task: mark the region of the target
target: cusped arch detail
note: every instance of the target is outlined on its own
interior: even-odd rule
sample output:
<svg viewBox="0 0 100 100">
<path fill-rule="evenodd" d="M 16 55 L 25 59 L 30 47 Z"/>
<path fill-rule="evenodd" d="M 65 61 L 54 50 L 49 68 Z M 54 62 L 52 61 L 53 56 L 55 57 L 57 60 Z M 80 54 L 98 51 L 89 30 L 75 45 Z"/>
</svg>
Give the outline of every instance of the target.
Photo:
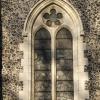
<svg viewBox="0 0 100 100">
<path fill-rule="evenodd" d="M 56 33 L 56 38 L 58 34 L 58 33 L 63 30 L 67 31 L 67 34 L 65 35 L 68 35 L 72 38 L 73 37 L 71 32 L 68 28 L 63 26 L 64 27 L 61 27 L 58 29 Z"/>
<path fill-rule="evenodd" d="M 37 28 L 35 32 L 33 37 L 38 38 L 38 36 L 36 35 L 40 35 L 40 33 L 38 32 L 43 31 L 41 32 L 42 37 L 40 38 L 46 38 L 50 38 L 51 39 L 50 33 L 45 27 L 41 26 Z M 44 33 L 44 37 L 43 36 L 43 35 Z M 42 32 L 44 32 L 43 34 Z"/>
<path fill-rule="evenodd" d="M 76 34 L 82 35 L 80 34 L 84 34 L 83 29 L 83 27 L 82 22 L 78 13 L 74 7 L 73 8 L 73 4 L 72 6 L 68 1 L 62 0 L 45 0 L 47 1 L 43 0 L 41 0 L 35 5 L 34 5 L 27 17 L 24 25 L 23 36 L 27 36 L 27 35 L 32 33 L 32 29 L 37 18 L 41 12 L 42 11 L 46 8 L 51 5 L 55 5 L 60 7 L 62 9 L 66 11 L 70 17 L 70 18 L 73 22 L 75 28 L 76 27 L 77 28 L 76 32 L 78 33 Z"/>
<path fill-rule="evenodd" d="M 38 30 L 41 30 L 39 29 L 44 28 L 49 31 L 49 32 L 51 36 L 51 40 L 54 41 L 55 38 L 57 33 L 60 29 L 65 28 L 69 30 L 72 35 L 73 39 L 73 59 L 74 59 L 73 63 L 74 67 L 73 66 L 74 74 L 74 83 L 75 87 L 74 89 L 75 93 L 74 100 L 85 100 L 86 96 L 88 99 L 88 91 L 87 93 L 84 89 L 84 81 L 89 80 L 87 79 L 87 75 L 84 71 L 84 64 L 85 66 L 84 57 L 83 42 L 83 38 L 79 36 L 84 34 L 83 30 L 83 26 L 79 15 L 75 8 L 66 0 L 39 0 L 36 5 L 33 6 L 31 10 L 26 19 L 24 26 L 23 35 L 24 39 L 24 43 L 20 46 L 22 51 L 24 52 L 24 58 L 22 60 L 21 65 L 24 66 L 24 70 L 25 69 L 23 73 L 23 77 L 26 76 L 27 76 L 26 80 L 23 79 L 21 75 L 19 79 L 25 82 L 23 92 L 20 92 L 19 95 L 20 98 L 26 100 L 32 100 L 32 92 L 31 88 L 32 84 L 33 83 L 31 73 L 35 70 L 33 69 L 32 68 L 32 64 L 34 64 L 34 61 L 32 61 L 32 57 L 34 54 L 34 52 L 32 56 L 32 43 L 33 45 L 34 43 L 34 37 Z M 42 24 L 36 25 L 39 26 L 34 28 L 34 24 L 37 19 L 37 18 L 41 13 L 43 10 L 50 6 L 50 5 L 54 5 L 58 6 L 65 11 L 68 15 L 68 16 L 72 22 L 73 26 L 71 29 L 68 25 L 69 23 L 64 24 L 66 25 L 61 25 L 57 28 L 54 31 L 54 28 L 49 28 Z M 80 78 L 80 76 L 83 76 L 83 79 Z M 80 85 L 82 84 L 83 86 Z M 26 93 L 27 90 L 27 95 Z M 54 37 L 53 35 L 54 33 Z M 53 100 L 55 100 L 54 98 Z M 34 90 L 33 91 L 34 93 Z M 82 97 L 84 98 L 81 98 Z"/>
</svg>

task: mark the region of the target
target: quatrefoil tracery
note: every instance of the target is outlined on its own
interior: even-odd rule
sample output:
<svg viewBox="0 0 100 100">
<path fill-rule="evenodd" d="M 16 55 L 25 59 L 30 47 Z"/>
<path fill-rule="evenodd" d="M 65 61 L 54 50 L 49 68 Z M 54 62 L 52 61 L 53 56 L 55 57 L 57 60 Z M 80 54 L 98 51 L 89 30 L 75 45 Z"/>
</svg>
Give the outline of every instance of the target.
<svg viewBox="0 0 100 100">
<path fill-rule="evenodd" d="M 52 26 L 53 24 L 56 25 L 60 25 L 61 24 L 61 20 L 63 17 L 62 13 L 57 13 L 55 9 L 51 9 L 50 12 L 51 13 L 44 13 L 43 17 L 45 20 L 46 25 L 48 26 Z"/>
</svg>

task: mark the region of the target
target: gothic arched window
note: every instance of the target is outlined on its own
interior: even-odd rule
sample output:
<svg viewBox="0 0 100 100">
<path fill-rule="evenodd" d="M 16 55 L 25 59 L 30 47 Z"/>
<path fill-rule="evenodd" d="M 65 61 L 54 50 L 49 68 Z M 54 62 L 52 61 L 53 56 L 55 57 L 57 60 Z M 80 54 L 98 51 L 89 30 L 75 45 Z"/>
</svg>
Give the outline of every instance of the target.
<svg viewBox="0 0 100 100">
<path fill-rule="evenodd" d="M 69 30 L 68 30 L 64 28 L 63 28 L 59 31 L 58 32 L 56 38 L 56 68 L 57 66 L 56 71 L 57 74 L 56 79 L 57 77 L 56 82 L 56 84 L 57 100 L 74 100 L 74 95 L 73 97 L 74 92 L 74 88 L 73 77 L 73 44 L 72 46 L 73 42 L 72 44 L 73 40 L 72 42 L 72 36 Z"/>
<path fill-rule="evenodd" d="M 42 28 L 38 31 L 37 31 L 35 36 L 34 43 L 34 65 L 35 63 L 34 68 L 34 92 L 35 90 L 34 98 L 35 96 L 34 100 L 51 100 L 51 37 L 49 33 L 46 29 Z"/>
<path fill-rule="evenodd" d="M 24 57 L 21 63 L 22 66 L 24 66 L 24 71 L 22 75 L 27 76 L 25 81 L 24 79 L 24 87 L 23 92 L 18 93 L 20 94 L 21 99 L 28 100 L 84 100 L 88 97 L 88 93 L 85 89 L 85 81 L 89 79 L 86 72 L 84 72 L 84 67 L 86 63 L 86 61 L 84 58 L 84 52 L 83 48 L 84 48 L 82 35 L 84 34 L 83 31 L 82 23 L 80 19 L 80 17 L 78 13 L 75 9 L 68 1 L 64 0 L 39 0 L 39 2 L 33 7 L 26 20 L 24 29 L 23 34 L 25 38 L 25 40 L 22 46 L 21 45 L 21 49 L 23 49 L 24 55 Z M 79 77 L 82 76 L 83 78 Z"/>
<path fill-rule="evenodd" d="M 55 44 L 51 44 L 51 38 L 50 34 L 46 29 L 42 28 L 36 32 L 34 39 L 34 100 L 52 100 L 53 92 L 55 92 L 52 88 L 53 88 L 54 84 L 55 86 L 56 94 L 55 96 L 56 100 L 67 99 L 73 100 L 74 91 L 73 78 L 73 46 L 72 36 L 70 32 L 70 31 L 65 28 L 60 29 L 57 33 L 55 41 L 56 42 L 55 51 L 52 50 L 51 46 Z M 56 63 L 51 69 L 51 67 L 53 64 L 53 62 Z M 52 74 L 53 70 L 57 73 Z M 53 55 L 53 54 L 56 55 L 56 61 L 55 58 Z M 52 78 L 56 79 L 53 83 L 52 81 L 54 80 Z M 53 59 L 54 61 L 51 60 Z M 55 53 L 52 53 L 53 52 Z M 52 56 L 54 57 L 51 57 Z"/>
<path fill-rule="evenodd" d="M 32 54 L 34 50 L 34 55 L 33 60 L 34 58 L 34 65 L 32 66 L 33 70 L 34 68 L 32 76 L 32 80 L 34 80 L 34 88 L 31 89 L 34 89 L 34 100 L 60 100 L 65 99 L 65 100 L 69 99 L 70 100 L 74 100 L 74 90 L 73 71 L 73 38 L 71 32 L 66 28 L 62 26 L 62 20 L 64 16 L 60 11 L 51 7 L 49 10 L 49 12 L 44 12 L 42 15 L 42 19 L 43 23 L 47 26 L 45 26 L 37 30 L 33 38 L 34 46 L 33 48 L 32 46 Z M 60 27 L 60 29 L 56 30 L 58 29 L 55 27 Z M 36 23 L 38 24 L 38 19 Z"/>
</svg>

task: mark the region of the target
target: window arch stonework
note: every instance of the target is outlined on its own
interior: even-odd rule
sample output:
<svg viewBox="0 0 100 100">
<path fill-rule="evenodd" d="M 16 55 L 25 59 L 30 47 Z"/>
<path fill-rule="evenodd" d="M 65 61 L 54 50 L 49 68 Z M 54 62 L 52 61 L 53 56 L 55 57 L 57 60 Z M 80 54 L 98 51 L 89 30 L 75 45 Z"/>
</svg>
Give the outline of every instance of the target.
<svg viewBox="0 0 100 100">
<path fill-rule="evenodd" d="M 24 67 L 24 71 L 20 76 L 20 80 L 24 81 L 24 87 L 23 91 L 19 92 L 19 97 L 24 99 L 25 100 L 34 100 L 34 89 L 32 89 L 32 86 L 34 86 L 34 82 L 33 78 L 34 78 L 33 72 L 34 74 L 34 70 L 33 66 L 35 62 L 33 61 L 34 53 L 32 53 L 34 48 L 34 41 L 35 33 L 42 27 L 44 27 L 50 33 L 51 37 L 51 48 L 54 52 L 56 50 L 55 45 L 52 45 L 53 44 L 55 44 L 56 38 L 57 33 L 63 28 L 65 28 L 69 30 L 71 32 L 73 40 L 73 74 L 74 92 L 74 100 L 85 100 L 85 98 L 88 98 L 88 91 L 85 90 L 85 81 L 88 80 L 88 76 L 86 72 L 84 72 L 84 65 L 86 64 L 86 60 L 84 57 L 84 47 L 83 40 L 81 36 L 83 34 L 84 34 L 81 21 L 79 16 L 77 12 L 71 4 L 69 4 L 69 2 L 61 0 L 51 0 L 43 1 L 45 0 L 40 0 L 33 8 L 26 20 L 24 29 L 23 34 L 24 38 L 24 42 L 25 43 L 21 44 L 21 49 L 23 50 L 24 54 L 24 59 L 22 59 L 22 64 Z M 52 68 L 53 68 L 56 66 L 55 61 L 55 54 L 52 52 L 53 57 L 52 55 L 51 57 L 52 61 Z M 53 85 L 52 90 L 52 94 L 56 95 L 55 91 L 55 85 Z M 53 15 L 50 13 L 51 9 L 55 9 L 56 11 Z M 54 76 L 56 72 L 55 71 L 54 69 L 53 69 L 51 74 L 53 74 L 52 76 Z M 55 84 L 55 80 L 54 77 L 52 77 L 52 84 Z M 45 17 L 44 19 L 43 16 L 48 12 L 47 16 Z M 55 96 L 52 96 L 52 100 L 55 100 Z M 26 80 L 24 79 L 24 75 L 26 75 Z M 57 16 L 60 12 L 60 14 L 57 18 Z M 83 76 L 83 78 L 79 77 L 82 76 Z M 54 16 L 54 18 L 52 18 L 52 16 Z M 26 92 L 27 90 L 27 94 L 26 96 Z M 47 19 L 45 19 L 45 18 L 47 17 Z M 49 18 L 48 16 L 49 14 Z M 49 21 L 49 25 L 48 23 Z M 51 18 L 50 16 L 51 15 Z M 55 18 L 57 19 L 54 19 Z"/>
</svg>

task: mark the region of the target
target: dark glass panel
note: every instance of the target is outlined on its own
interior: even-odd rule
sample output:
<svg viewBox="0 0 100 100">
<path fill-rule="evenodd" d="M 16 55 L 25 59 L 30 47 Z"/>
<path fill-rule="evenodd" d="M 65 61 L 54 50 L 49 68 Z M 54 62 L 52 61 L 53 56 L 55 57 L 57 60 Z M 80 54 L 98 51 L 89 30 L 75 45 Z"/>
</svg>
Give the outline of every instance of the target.
<svg viewBox="0 0 100 100">
<path fill-rule="evenodd" d="M 63 17 L 62 13 L 57 13 L 57 18 L 59 19 L 63 18 Z"/>
<path fill-rule="evenodd" d="M 37 32 L 35 36 L 35 41 L 37 39 L 41 40 L 42 39 L 51 39 L 51 37 L 49 33 L 45 28 L 42 28 L 38 31 Z"/>
<path fill-rule="evenodd" d="M 52 40 L 35 40 L 35 46 L 34 44 L 36 50 L 37 49 L 50 49 L 51 47 L 50 41 Z"/>
<path fill-rule="evenodd" d="M 57 91 L 61 91 L 59 92 L 63 91 L 67 91 L 65 92 L 69 91 L 73 91 L 73 81 L 57 81 Z"/>
<path fill-rule="evenodd" d="M 59 35 L 58 33 L 56 38 L 59 39 L 72 39 L 72 35 L 71 35 L 70 31 L 65 28 L 62 28 L 59 32 L 58 30 Z"/>
<path fill-rule="evenodd" d="M 55 20 L 55 25 L 60 25 L 61 23 L 58 19 L 56 22 Z"/>
<path fill-rule="evenodd" d="M 62 28 L 58 33 L 56 39 L 56 72 L 57 74 L 56 79 L 56 83 L 57 99 L 55 100 L 73 100 L 74 96 L 73 95 L 74 91 L 73 76 L 73 47 L 72 43 L 73 44 L 71 32 L 64 28 Z"/>
<path fill-rule="evenodd" d="M 71 71 L 57 71 L 57 80 L 73 80 L 73 72 Z"/>
<path fill-rule="evenodd" d="M 42 16 L 46 19 L 49 19 L 50 18 L 49 13 L 46 13 Z"/>
<path fill-rule="evenodd" d="M 57 100 L 74 100 L 74 96 L 73 92 L 57 92 Z"/>
<path fill-rule="evenodd" d="M 47 92 L 37 92 L 39 93 L 35 93 L 35 100 L 51 100 L 51 93 Z"/>
<path fill-rule="evenodd" d="M 72 40 L 68 39 L 57 39 L 56 45 L 57 47 L 57 49 L 72 49 Z"/>
<path fill-rule="evenodd" d="M 67 60 L 63 58 L 61 58 L 55 62 L 57 62 L 57 69 L 69 69 L 73 70 L 73 60 Z"/>
<path fill-rule="evenodd" d="M 47 20 L 46 24 L 49 26 L 52 26 L 52 21 L 51 20 Z"/>
<path fill-rule="evenodd" d="M 51 81 L 35 81 L 35 92 L 47 92 L 45 91 L 50 92 L 51 90 Z"/>
<path fill-rule="evenodd" d="M 61 58 L 68 59 L 73 59 L 73 54 L 72 56 L 73 52 L 72 54 L 73 51 L 69 49 L 70 50 L 66 49 L 68 50 L 64 49 L 66 50 L 61 49 L 63 50 L 59 49 L 57 51 L 57 59 Z"/>
<path fill-rule="evenodd" d="M 51 9 L 50 12 L 51 14 L 55 14 L 56 12 L 56 10 L 55 9 Z"/>
<path fill-rule="evenodd" d="M 51 59 L 51 50 L 47 50 L 45 49 L 41 50 L 40 48 L 40 50 L 38 49 L 36 50 L 35 51 L 36 55 L 38 56 L 42 56 L 46 55 L 47 57 L 47 58 Z"/>
<path fill-rule="evenodd" d="M 50 71 L 35 71 L 35 80 L 51 80 L 51 75 Z"/>
<path fill-rule="evenodd" d="M 34 79 L 35 81 L 34 86 L 35 90 L 34 93 L 35 91 L 35 95 L 34 99 L 37 100 L 51 100 L 51 41 L 50 37 L 51 38 L 49 33 L 46 29 L 42 28 L 38 31 L 37 32 L 35 36 L 34 47 Z"/>
<path fill-rule="evenodd" d="M 35 70 L 42 70 L 40 71 L 44 70 L 48 70 L 46 71 L 51 70 L 51 64 L 47 63 L 44 64 L 43 62 L 39 61 L 35 61 Z"/>
</svg>

